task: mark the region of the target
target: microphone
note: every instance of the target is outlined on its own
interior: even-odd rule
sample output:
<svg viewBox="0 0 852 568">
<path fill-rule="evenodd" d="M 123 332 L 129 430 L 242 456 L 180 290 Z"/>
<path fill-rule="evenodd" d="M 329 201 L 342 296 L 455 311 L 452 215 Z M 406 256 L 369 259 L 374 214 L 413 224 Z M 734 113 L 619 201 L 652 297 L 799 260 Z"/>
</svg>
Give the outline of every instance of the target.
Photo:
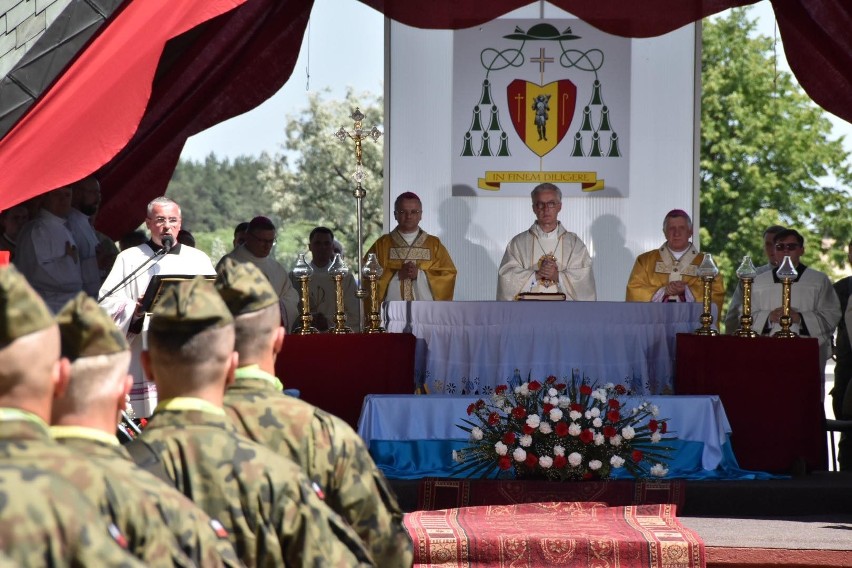
<svg viewBox="0 0 852 568">
<path fill-rule="evenodd" d="M 174 238 L 170 235 L 166 234 L 161 237 L 161 241 L 163 248 L 163 254 L 168 254 L 174 245 Z"/>
</svg>

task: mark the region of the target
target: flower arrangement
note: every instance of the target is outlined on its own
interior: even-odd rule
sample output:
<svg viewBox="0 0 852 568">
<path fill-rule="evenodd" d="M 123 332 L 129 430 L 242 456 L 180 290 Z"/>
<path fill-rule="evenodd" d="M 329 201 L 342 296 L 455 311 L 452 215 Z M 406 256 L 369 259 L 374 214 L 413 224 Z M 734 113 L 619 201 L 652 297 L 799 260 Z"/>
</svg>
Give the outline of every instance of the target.
<svg viewBox="0 0 852 568">
<path fill-rule="evenodd" d="M 666 464 L 673 448 L 661 445 L 668 430 L 667 420 L 657 418 L 658 408 L 646 402 L 630 410 L 623 406 L 620 397 L 629 394 L 624 386 L 609 384 L 598 388 L 574 375 L 569 383 L 560 383 L 554 375 L 541 382 L 534 380 L 510 386 L 504 384 L 496 388 L 489 403 L 481 398 L 467 408 L 467 414 L 473 418 L 457 426 L 470 434 L 470 446 L 454 453 L 457 473 L 471 476 L 490 477 L 514 473 L 517 478 L 532 477 L 561 480 L 609 479 L 614 471 L 623 468 L 636 477 L 649 475 L 663 478 L 668 472 Z"/>
</svg>

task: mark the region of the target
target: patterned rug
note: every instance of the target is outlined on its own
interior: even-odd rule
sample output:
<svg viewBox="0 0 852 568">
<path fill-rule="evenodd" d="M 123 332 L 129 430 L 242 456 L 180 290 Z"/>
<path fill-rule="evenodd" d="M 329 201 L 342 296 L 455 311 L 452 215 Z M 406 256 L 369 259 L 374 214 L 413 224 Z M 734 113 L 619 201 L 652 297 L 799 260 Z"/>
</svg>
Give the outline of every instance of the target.
<svg viewBox="0 0 852 568">
<path fill-rule="evenodd" d="M 675 506 L 670 504 L 609 507 L 604 503 L 588 502 L 548 502 L 458 508 L 432 511 L 419 511 L 405 514 L 405 525 L 414 542 L 415 568 L 438 567 L 537 568 L 564 567 L 698 568 L 706 565 L 704 544 L 697 535 L 679 523 L 675 515 Z"/>
</svg>

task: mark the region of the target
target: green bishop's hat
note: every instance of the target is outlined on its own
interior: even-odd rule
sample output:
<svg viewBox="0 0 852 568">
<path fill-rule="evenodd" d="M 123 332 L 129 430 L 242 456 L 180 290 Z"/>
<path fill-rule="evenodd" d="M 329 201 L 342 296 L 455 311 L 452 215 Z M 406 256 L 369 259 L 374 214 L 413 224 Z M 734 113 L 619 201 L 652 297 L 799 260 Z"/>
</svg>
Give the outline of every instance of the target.
<svg viewBox="0 0 852 568">
<path fill-rule="evenodd" d="M 30 286 L 23 275 L 12 265 L 0 266 L 0 348 L 5 347 L 19 338 L 48 328 L 56 324 L 51 312 L 39 295 Z"/>
<path fill-rule="evenodd" d="M 168 332 L 187 333 L 199 333 L 208 329 L 221 327 L 233 323 L 233 318 L 228 308 L 211 282 L 201 276 L 197 276 L 191 280 L 180 281 L 167 288 L 153 309 L 149 331 L 156 333 Z"/>
<path fill-rule="evenodd" d="M 218 275 L 216 280 L 215 286 L 231 313 L 235 316 L 255 312 L 269 306 L 278 304 L 278 298 L 271 284 L 263 272 L 251 263 L 241 263 L 229 257 L 225 257 L 217 268 Z"/>
<path fill-rule="evenodd" d="M 124 335 L 117 327 L 110 316 L 98 305 L 96 301 L 82 291 L 62 308 L 56 317 L 61 337 L 62 355 L 72 361 L 80 357 L 87 357 L 99 355 L 107 355 L 127 351 L 129 347 Z"/>
</svg>

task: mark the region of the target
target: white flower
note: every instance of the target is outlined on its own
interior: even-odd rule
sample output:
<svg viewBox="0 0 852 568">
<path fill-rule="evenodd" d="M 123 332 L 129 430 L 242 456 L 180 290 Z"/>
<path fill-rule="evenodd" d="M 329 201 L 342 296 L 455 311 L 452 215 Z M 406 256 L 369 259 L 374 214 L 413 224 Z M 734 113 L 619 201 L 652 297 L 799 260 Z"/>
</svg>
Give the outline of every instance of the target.
<svg viewBox="0 0 852 568">
<path fill-rule="evenodd" d="M 520 462 L 525 462 L 527 455 L 526 451 L 522 448 L 519 447 L 514 450 L 512 455 L 515 461 Z"/>
<path fill-rule="evenodd" d="M 528 396 L 529 394 L 529 383 L 522 383 L 524 384 L 520 385 L 519 389 L 515 389 L 517 390 L 515 391 L 524 396 Z"/>
<path fill-rule="evenodd" d="M 598 417 L 593 419 L 592 423 L 595 428 L 600 428 L 602 425 L 602 420 Z"/>
<path fill-rule="evenodd" d="M 542 399 L 542 403 L 550 403 L 551 401 L 549 396 L 545 395 Z"/>
<path fill-rule="evenodd" d="M 529 427 L 533 428 L 537 428 L 540 423 L 540 416 L 536 414 L 531 414 L 526 418 L 526 423 Z"/>
<path fill-rule="evenodd" d="M 593 394 L 593 396 L 602 402 L 606 402 L 607 400 L 607 391 L 602 388 L 598 388 Z"/>
<path fill-rule="evenodd" d="M 541 468 L 546 469 L 552 467 L 553 463 L 553 458 L 549 456 L 543 456 L 539 458 L 539 462 L 538 462 Z"/>
<path fill-rule="evenodd" d="M 593 418 L 599 417 L 601 413 L 600 409 L 597 407 L 593 407 L 589 412 Z"/>
<path fill-rule="evenodd" d="M 532 436 L 530 435 L 524 435 L 520 437 L 519 441 L 519 445 L 523 447 L 527 447 L 531 446 L 532 442 Z"/>
<path fill-rule="evenodd" d="M 553 432 L 552 427 L 550 423 L 548 422 L 541 422 L 541 423 L 538 429 L 543 434 L 549 434 Z"/>
<path fill-rule="evenodd" d="M 482 430 L 478 427 L 473 427 L 471 431 L 471 438 L 478 441 L 483 439 L 484 434 Z"/>
<path fill-rule="evenodd" d="M 583 415 L 579 412 L 573 410 L 569 412 L 569 418 L 573 421 L 579 420 Z"/>
<path fill-rule="evenodd" d="M 650 475 L 658 477 L 665 477 L 668 473 L 668 469 L 662 463 L 658 463 L 650 468 Z"/>
<path fill-rule="evenodd" d="M 550 420 L 554 422 L 557 422 L 562 419 L 563 415 L 562 409 L 558 408 L 554 408 L 550 410 L 549 415 Z"/>
<path fill-rule="evenodd" d="M 659 413 L 659 408 L 655 405 L 651 405 L 650 408 L 651 408 L 650 413 L 654 416 L 656 417 Z"/>
<path fill-rule="evenodd" d="M 614 389 L 615 387 L 615 385 L 613 383 L 609 382 L 605 384 L 604 387 L 607 391 L 610 391 Z"/>
<path fill-rule="evenodd" d="M 556 445 L 555 447 L 554 445 L 554 455 L 557 456 L 564 456 L 565 452 L 565 448 L 564 447 L 560 445 Z"/>
<path fill-rule="evenodd" d="M 567 408 L 571 405 L 571 401 L 569 397 L 565 395 L 560 395 L 559 400 L 559 407 L 562 408 Z"/>
<path fill-rule="evenodd" d="M 497 408 L 501 408 L 505 405 L 506 401 L 506 397 L 504 395 L 496 394 L 492 394 L 492 401 Z"/>
<path fill-rule="evenodd" d="M 508 451 L 508 447 L 501 441 L 499 441 L 494 444 L 495 451 L 498 455 L 502 456 L 506 455 Z"/>
<path fill-rule="evenodd" d="M 610 438 L 610 443 L 612 446 L 616 446 L 616 447 L 621 445 L 623 439 L 620 435 L 616 434 L 616 435 Z"/>
<path fill-rule="evenodd" d="M 594 437 L 594 444 L 598 446 L 603 445 L 605 442 L 605 438 L 603 434 L 601 433 L 597 433 Z"/>
<path fill-rule="evenodd" d="M 552 387 L 548 390 L 547 394 L 551 397 L 556 397 L 558 394 L 558 390 Z"/>
<path fill-rule="evenodd" d="M 617 455 L 613 455 L 610 460 L 610 463 L 613 468 L 621 468 L 623 465 L 625 461 L 623 458 Z"/>
<path fill-rule="evenodd" d="M 582 456 L 576 452 L 572 452 L 567 458 L 570 465 L 574 467 L 578 467 L 582 462 Z"/>
<path fill-rule="evenodd" d="M 591 419 L 592 417 L 591 412 L 592 411 L 588 410 L 584 413 L 584 417 L 587 419 Z"/>
<path fill-rule="evenodd" d="M 464 458 L 463 453 L 459 451 L 453 450 L 452 453 L 452 457 L 453 461 L 458 463 L 462 463 L 464 462 Z"/>
<path fill-rule="evenodd" d="M 651 435 L 651 439 L 650 437 L 652 443 L 658 443 L 661 441 L 662 437 L 660 433 L 659 432 L 655 432 Z"/>
<path fill-rule="evenodd" d="M 568 431 L 569 435 L 574 436 L 574 437 L 579 436 L 582 430 L 581 426 L 575 422 L 572 422 L 569 426 L 569 427 Z"/>
<path fill-rule="evenodd" d="M 592 470 L 597 470 L 601 468 L 602 466 L 602 462 L 598 460 L 591 460 L 589 463 L 589 468 Z"/>
<path fill-rule="evenodd" d="M 635 435 L 635 430 L 630 426 L 626 426 L 622 428 L 621 433 L 624 439 L 629 440 L 633 439 Z"/>
</svg>

